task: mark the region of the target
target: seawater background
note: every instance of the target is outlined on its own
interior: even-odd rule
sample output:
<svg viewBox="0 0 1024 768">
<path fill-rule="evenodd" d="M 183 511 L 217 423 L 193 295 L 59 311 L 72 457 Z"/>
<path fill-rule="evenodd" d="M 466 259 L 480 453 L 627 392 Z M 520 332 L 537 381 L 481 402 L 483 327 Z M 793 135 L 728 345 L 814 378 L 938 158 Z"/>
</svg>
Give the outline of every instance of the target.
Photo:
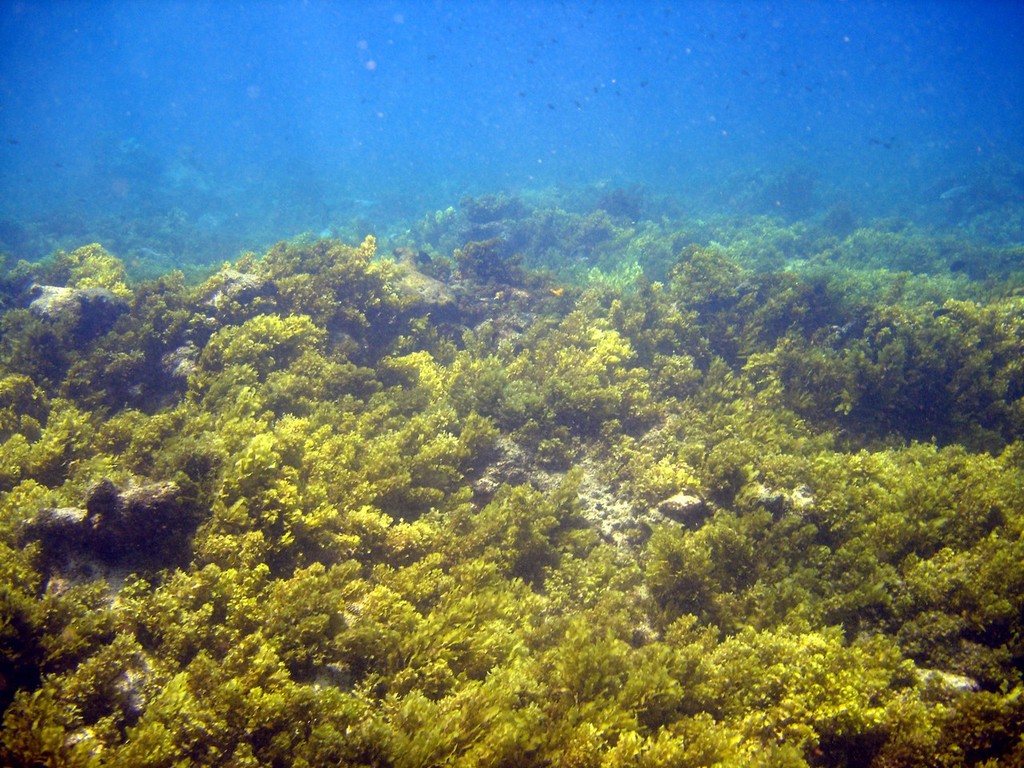
<svg viewBox="0 0 1024 768">
<path fill-rule="evenodd" d="M 15 257 L 36 259 L 53 249 L 98 240 L 123 258 L 213 262 L 303 231 L 355 235 L 364 230 L 387 234 L 468 194 L 508 192 L 569 206 L 579 190 L 630 187 L 672 202 L 681 215 L 775 212 L 789 220 L 819 216 L 832 205 L 848 205 L 862 216 L 904 216 L 930 226 L 956 228 L 969 206 L 1019 205 L 1024 197 L 1024 11 L 1018 2 L 660 2 L 218 2 L 3 2 L 0 6 L 0 249 Z"/>
</svg>

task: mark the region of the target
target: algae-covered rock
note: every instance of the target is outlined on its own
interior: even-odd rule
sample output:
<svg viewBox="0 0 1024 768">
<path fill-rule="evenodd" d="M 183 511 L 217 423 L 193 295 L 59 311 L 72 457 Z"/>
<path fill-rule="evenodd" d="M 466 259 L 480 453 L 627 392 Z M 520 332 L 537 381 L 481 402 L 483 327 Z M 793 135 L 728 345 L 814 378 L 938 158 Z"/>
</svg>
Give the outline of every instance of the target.
<svg viewBox="0 0 1024 768">
<path fill-rule="evenodd" d="M 35 297 L 30 306 L 31 311 L 42 318 L 74 328 L 83 336 L 92 337 L 100 335 L 110 330 L 120 315 L 128 309 L 128 301 L 104 287 L 75 288 L 46 285 L 35 285 L 32 290 Z"/>
<path fill-rule="evenodd" d="M 273 288 L 264 276 L 247 272 L 243 272 L 232 267 L 225 267 L 205 282 L 201 292 L 203 303 L 215 311 L 219 310 L 226 304 L 230 302 L 236 302 L 240 304 L 248 304 L 262 294 L 273 294 Z"/>
<path fill-rule="evenodd" d="M 402 303 L 408 307 L 410 311 L 418 314 L 435 313 L 448 313 L 455 309 L 456 297 L 452 289 L 445 283 L 422 272 L 410 258 L 406 257 L 396 263 L 392 281 L 393 287 Z"/>
<path fill-rule="evenodd" d="M 92 532 L 86 524 L 87 513 L 85 509 L 74 507 L 44 508 L 33 518 L 26 522 L 22 530 L 22 536 L 25 541 L 39 541 L 45 553 L 52 558 L 65 556 L 75 550 L 87 548 L 91 542 Z"/>
<path fill-rule="evenodd" d="M 45 508 L 23 526 L 22 535 L 23 541 L 38 541 L 50 560 L 57 563 L 71 555 L 94 559 L 107 564 L 157 564 L 173 562 L 187 551 L 189 536 L 198 522 L 189 508 L 181 500 L 179 487 L 173 482 L 149 483 L 120 490 L 109 480 L 103 479 L 91 489 L 85 501 L 85 508 Z"/>
<path fill-rule="evenodd" d="M 657 510 L 662 514 L 686 527 L 698 527 L 710 513 L 709 505 L 700 495 L 692 491 L 682 491 L 658 503 Z"/>
<path fill-rule="evenodd" d="M 162 368 L 172 378 L 187 381 L 189 376 L 196 370 L 200 349 L 190 341 L 164 354 L 161 359 Z"/>
</svg>

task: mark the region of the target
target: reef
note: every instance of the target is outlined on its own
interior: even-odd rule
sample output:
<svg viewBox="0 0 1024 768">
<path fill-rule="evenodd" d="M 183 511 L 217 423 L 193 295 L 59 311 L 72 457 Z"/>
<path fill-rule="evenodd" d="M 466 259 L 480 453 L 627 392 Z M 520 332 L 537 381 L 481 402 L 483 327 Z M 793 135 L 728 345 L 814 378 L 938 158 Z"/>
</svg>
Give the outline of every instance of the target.
<svg viewBox="0 0 1024 768">
<path fill-rule="evenodd" d="M 836 214 L 820 224 L 755 217 L 696 221 L 644 218 L 657 201 L 613 190 L 586 211 L 534 207 L 509 195 L 470 199 L 413 227 L 385 259 L 375 241 L 296 240 L 244 255 L 195 282 L 176 272 L 134 281 L 118 258 L 94 244 L 33 263 L 4 261 L 0 306 L 0 764 L 20 766 L 826 766 L 997 766 L 1024 762 L 1024 314 L 1018 246 L 984 246 Z M 795 216 L 813 193 L 810 177 L 787 178 Z"/>
</svg>

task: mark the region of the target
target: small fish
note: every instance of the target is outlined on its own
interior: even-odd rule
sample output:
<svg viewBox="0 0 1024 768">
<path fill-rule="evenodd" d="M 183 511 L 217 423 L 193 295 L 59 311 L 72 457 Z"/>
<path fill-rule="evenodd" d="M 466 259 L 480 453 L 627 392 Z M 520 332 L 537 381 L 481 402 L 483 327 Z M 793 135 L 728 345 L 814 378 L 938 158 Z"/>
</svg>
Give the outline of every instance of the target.
<svg viewBox="0 0 1024 768">
<path fill-rule="evenodd" d="M 960 186 L 955 186 L 947 190 L 940 195 L 940 199 L 945 200 L 955 199 L 964 195 L 970 190 L 970 185 L 962 185 Z"/>
</svg>

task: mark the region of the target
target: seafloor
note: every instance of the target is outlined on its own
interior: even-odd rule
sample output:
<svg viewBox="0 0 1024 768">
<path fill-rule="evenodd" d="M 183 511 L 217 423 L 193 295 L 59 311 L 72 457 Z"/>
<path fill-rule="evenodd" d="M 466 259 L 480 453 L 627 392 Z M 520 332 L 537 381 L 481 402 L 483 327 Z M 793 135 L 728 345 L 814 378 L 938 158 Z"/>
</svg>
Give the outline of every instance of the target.
<svg viewBox="0 0 1024 768">
<path fill-rule="evenodd" d="M 981 766 L 1024 765 L 1024 244 L 971 230 L 919 227 L 902 218 L 860 220 L 841 206 L 815 218 L 649 216 L 635 194 L 620 190 L 576 212 L 501 195 L 467 198 L 378 243 L 301 238 L 244 256 L 198 279 L 175 271 L 142 280 L 101 245 L 79 245 L 40 261 L 0 260 L 0 764 L 15 766 Z"/>
</svg>

